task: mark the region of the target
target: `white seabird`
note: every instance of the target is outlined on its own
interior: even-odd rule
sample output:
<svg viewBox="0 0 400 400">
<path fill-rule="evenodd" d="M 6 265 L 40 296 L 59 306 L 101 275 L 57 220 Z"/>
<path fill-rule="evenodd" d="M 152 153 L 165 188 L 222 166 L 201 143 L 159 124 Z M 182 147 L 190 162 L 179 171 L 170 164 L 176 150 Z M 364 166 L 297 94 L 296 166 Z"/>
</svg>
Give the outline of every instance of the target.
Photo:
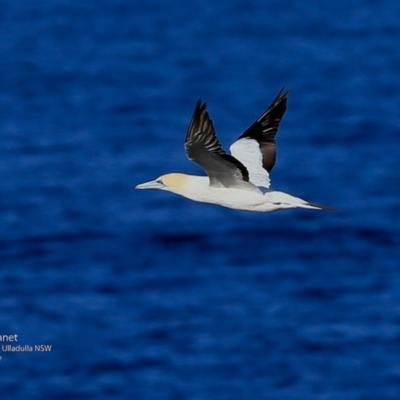
<svg viewBox="0 0 400 400">
<path fill-rule="evenodd" d="M 269 107 L 230 147 L 231 156 L 225 152 L 216 136 L 212 121 L 206 109 L 206 104 L 198 100 L 195 110 L 186 135 L 185 148 L 188 158 L 198 164 L 204 169 L 208 176 L 196 176 L 179 173 L 171 173 L 161 176 L 155 180 L 137 185 L 135 189 L 159 189 L 174 193 L 195 201 L 216 204 L 233 209 L 242 210 L 264 212 L 293 208 L 322 209 L 331 210 L 331 208 L 311 203 L 283 192 L 270 190 L 270 179 L 269 175 L 275 163 L 276 157 L 276 143 L 275 138 L 279 124 L 286 110 L 287 100 L 289 92 L 282 89 Z"/>
</svg>

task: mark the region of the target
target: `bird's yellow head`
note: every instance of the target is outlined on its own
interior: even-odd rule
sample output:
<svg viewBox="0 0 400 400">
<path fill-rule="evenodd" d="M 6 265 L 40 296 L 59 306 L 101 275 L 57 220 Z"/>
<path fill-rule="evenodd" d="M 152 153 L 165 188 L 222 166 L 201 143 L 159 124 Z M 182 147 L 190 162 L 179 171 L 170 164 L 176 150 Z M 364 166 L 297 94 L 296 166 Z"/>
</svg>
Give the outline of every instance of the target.
<svg viewBox="0 0 400 400">
<path fill-rule="evenodd" d="M 177 193 L 181 193 L 184 189 L 189 177 L 187 175 L 179 173 L 170 173 L 161 176 L 155 180 L 137 185 L 135 189 L 157 189 L 169 191 Z"/>
</svg>

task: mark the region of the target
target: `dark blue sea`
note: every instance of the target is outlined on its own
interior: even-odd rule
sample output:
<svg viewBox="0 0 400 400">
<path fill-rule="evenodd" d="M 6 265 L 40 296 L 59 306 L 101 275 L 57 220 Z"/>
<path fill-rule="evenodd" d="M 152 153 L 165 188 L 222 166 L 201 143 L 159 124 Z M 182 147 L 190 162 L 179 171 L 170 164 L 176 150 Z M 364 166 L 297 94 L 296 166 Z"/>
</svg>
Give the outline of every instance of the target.
<svg viewBox="0 0 400 400">
<path fill-rule="evenodd" d="M 234 399 L 333 400 L 399 400 L 400 396 L 400 2 L 393 0 L 300 1 L 224 0 L 218 1 L 94 0 L 2 0 L 0 14 L 0 336 L 18 338 L 13 342 L 0 342 L 26 351 L 0 351 L 0 398 L 5 399 L 43 399 L 226 400 Z M 135 185 L 168 172 L 204 173 L 186 158 L 182 143 L 198 97 L 207 102 L 218 136 L 226 149 L 265 109 L 283 86 L 291 91 L 287 111 L 277 136 L 278 156 L 272 175 L 272 187 L 316 203 L 335 207 L 341 211 L 290 210 L 264 214 L 237 211 L 190 201 L 167 192 L 134 190 Z M 34 351 L 38 345 L 52 346 L 49 351 Z"/>
</svg>

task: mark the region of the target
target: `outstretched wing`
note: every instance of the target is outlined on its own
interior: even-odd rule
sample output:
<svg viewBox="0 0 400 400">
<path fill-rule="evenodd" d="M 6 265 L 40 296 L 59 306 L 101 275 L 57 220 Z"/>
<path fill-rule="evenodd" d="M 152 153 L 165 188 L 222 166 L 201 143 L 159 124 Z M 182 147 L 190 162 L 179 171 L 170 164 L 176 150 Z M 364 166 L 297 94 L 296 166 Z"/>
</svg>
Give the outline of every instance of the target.
<svg viewBox="0 0 400 400">
<path fill-rule="evenodd" d="M 270 184 L 269 174 L 275 164 L 276 158 L 276 144 L 275 137 L 278 130 L 279 124 L 286 111 L 289 92 L 282 89 L 272 103 L 262 115 L 231 145 L 230 150 L 232 155 L 246 166 L 249 173 L 249 179 L 254 185 L 269 188 Z"/>
<path fill-rule="evenodd" d="M 221 144 L 216 136 L 212 121 L 209 116 L 206 110 L 206 104 L 198 100 L 194 113 L 187 132 L 185 143 L 185 148 L 188 158 L 201 166 L 206 172 L 210 179 L 210 185 L 217 187 L 238 187 L 244 189 L 252 190 L 256 189 L 253 185 L 249 183 L 249 174 L 245 166 L 233 156 L 226 153 L 222 148 Z"/>
</svg>

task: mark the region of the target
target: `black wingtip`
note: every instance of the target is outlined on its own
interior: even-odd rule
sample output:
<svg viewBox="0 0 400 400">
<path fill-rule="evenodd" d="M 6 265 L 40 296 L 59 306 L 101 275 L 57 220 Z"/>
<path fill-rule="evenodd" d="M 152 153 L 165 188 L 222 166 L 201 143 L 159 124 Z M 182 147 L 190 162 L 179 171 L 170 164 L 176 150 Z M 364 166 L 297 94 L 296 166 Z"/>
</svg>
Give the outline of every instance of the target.
<svg viewBox="0 0 400 400">
<path fill-rule="evenodd" d="M 207 106 L 207 103 L 205 102 L 203 103 L 201 99 L 198 99 L 196 105 L 195 110 L 198 111 L 205 111 Z"/>
<path fill-rule="evenodd" d="M 282 103 L 286 106 L 287 100 L 291 92 L 290 90 L 287 90 L 284 86 L 278 93 L 276 97 L 271 104 L 269 108 L 272 108 L 277 106 L 277 104 Z"/>
<path fill-rule="evenodd" d="M 213 122 L 209 117 L 208 113 L 206 109 L 207 103 L 203 103 L 201 99 L 199 98 L 196 103 L 195 109 L 192 116 L 187 132 L 185 142 L 187 142 L 189 137 L 194 134 L 201 131 L 207 131 L 209 127 L 209 129 L 213 130 Z"/>
<path fill-rule="evenodd" d="M 284 87 L 282 87 L 278 93 L 277 98 L 283 98 L 283 97 L 287 98 L 291 92 L 291 90 L 289 90 Z"/>
</svg>

